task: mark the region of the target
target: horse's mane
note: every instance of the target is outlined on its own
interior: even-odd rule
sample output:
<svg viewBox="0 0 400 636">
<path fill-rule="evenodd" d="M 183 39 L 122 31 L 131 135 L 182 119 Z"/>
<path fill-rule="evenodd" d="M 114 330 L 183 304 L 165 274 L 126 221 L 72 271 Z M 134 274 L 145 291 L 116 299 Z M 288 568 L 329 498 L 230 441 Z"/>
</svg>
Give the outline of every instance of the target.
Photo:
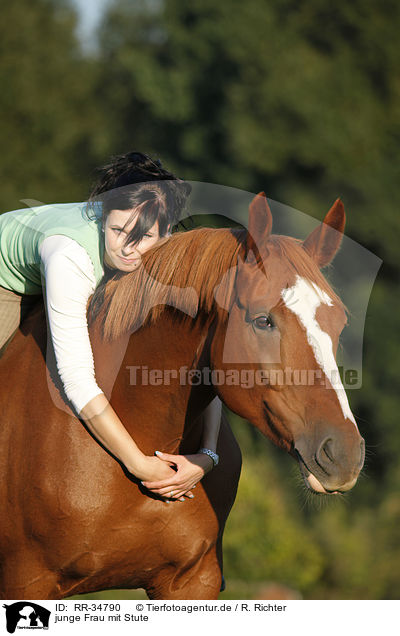
<svg viewBox="0 0 400 636">
<path fill-rule="evenodd" d="M 89 320 L 98 316 L 102 323 L 104 337 L 108 339 L 119 338 L 123 333 L 135 331 L 145 323 L 156 321 L 168 305 L 179 309 L 183 312 L 181 318 L 197 315 L 199 308 L 209 315 L 216 306 L 215 289 L 224 273 L 236 266 L 238 254 L 246 234 L 245 230 L 200 228 L 191 231 L 174 233 L 171 237 L 162 240 L 142 256 L 142 266 L 136 271 L 126 274 L 117 274 L 101 288 L 96 291 L 89 305 Z"/>
<path fill-rule="evenodd" d="M 181 319 L 195 316 L 201 310 L 206 316 L 230 307 L 230 292 L 232 288 L 229 284 L 221 285 L 225 275 L 234 276 L 240 259 L 246 259 L 244 246 L 247 233 L 244 229 L 223 229 L 199 228 L 185 232 L 178 232 L 163 240 L 142 256 L 142 266 L 136 271 L 126 274 L 116 273 L 113 278 L 97 289 L 89 304 L 89 321 L 100 320 L 104 337 L 108 339 L 118 338 L 125 333 L 131 333 L 145 324 L 156 322 L 168 305 L 180 310 Z M 276 251 L 291 271 L 315 283 L 343 308 L 342 303 L 312 259 L 302 247 L 302 242 L 291 237 L 271 235 L 265 245 L 267 249 Z M 216 289 L 222 290 L 216 299 Z"/>
</svg>

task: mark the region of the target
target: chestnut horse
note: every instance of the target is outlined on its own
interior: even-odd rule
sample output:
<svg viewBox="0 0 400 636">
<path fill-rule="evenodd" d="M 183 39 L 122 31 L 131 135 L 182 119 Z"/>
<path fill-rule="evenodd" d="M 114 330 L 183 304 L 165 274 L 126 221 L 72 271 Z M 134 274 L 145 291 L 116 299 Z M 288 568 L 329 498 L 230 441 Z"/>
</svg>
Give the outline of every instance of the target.
<svg viewBox="0 0 400 636">
<path fill-rule="evenodd" d="M 216 394 L 228 406 L 298 460 L 307 487 L 322 494 L 346 491 L 354 485 L 364 460 L 364 445 L 336 371 L 335 352 L 346 319 L 343 305 L 320 272 L 338 250 L 344 226 L 344 209 L 338 200 L 321 225 L 303 243 L 290 237 L 271 235 L 272 218 L 265 196 L 257 196 L 249 207 L 249 231 L 205 228 L 172 235 L 144 255 L 141 269 L 106 283 L 102 296 L 94 294 L 91 333 L 98 382 L 140 448 L 149 455 L 158 450 L 188 454 L 198 451 L 202 432 L 201 412 Z M 93 439 L 66 403 L 48 351 L 42 309 L 32 315 L 17 334 L 0 362 L 1 419 L 0 464 L 1 468 L 0 513 L 1 598 L 9 599 L 52 599 L 109 588 L 144 588 L 151 599 L 216 599 L 221 586 L 223 528 L 236 495 L 241 463 L 240 451 L 228 425 L 223 421 L 219 438 L 220 463 L 198 484 L 194 499 L 170 503 L 151 495 Z M 253 373 L 254 383 L 242 382 L 243 373 Z M 307 382 L 297 381 L 294 372 L 307 373 Z"/>
</svg>

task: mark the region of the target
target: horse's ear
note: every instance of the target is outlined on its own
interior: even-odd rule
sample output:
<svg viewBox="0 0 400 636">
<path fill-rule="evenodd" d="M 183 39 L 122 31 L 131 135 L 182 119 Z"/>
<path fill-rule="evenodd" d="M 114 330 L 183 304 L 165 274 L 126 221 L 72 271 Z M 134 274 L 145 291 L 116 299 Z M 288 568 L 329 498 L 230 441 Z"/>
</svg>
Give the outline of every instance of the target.
<svg viewBox="0 0 400 636">
<path fill-rule="evenodd" d="M 340 246 L 342 239 L 346 220 L 344 206 L 340 199 L 337 199 L 327 214 L 324 220 L 307 238 L 303 243 L 303 247 L 311 256 L 321 269 L 330 263 L 336 254 Z"/>
<path fill-rule="evenodd" d="M 249 207 L 248 229 L 247 242 L 247 252 L 251 251 L 255 254 L 258 254 L 269 237 L 272 229 L 272 215 L 264 192 L 261 192 L 254 197 Z"/>
</svg>

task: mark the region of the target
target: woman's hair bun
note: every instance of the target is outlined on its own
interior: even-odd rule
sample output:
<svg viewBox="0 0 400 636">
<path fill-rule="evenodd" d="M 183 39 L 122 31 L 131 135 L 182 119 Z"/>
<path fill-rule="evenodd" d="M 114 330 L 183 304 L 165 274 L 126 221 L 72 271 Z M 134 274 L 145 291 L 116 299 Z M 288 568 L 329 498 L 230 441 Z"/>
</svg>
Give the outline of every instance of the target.
<svg viewBox="0 0 400 636">
<path fill-rule="evenodd" d="M 124 154 L 113 156 L 110 162 L 98 169 L 99 177 L 90 194 L 88 201 L 88 211 L 95 210 L 97 201 L 102 203 L 103 221 L 111 209 L 130 209 L 137 206 L 144 198 L 148 198 L 149 183 L 154 183 L 153 196 L 157 190 L 156 198 L 161 202 L 165 212 L 165 223 L 174 225 L 178 222 L 191 190 L 190 184 L 180 179 L 163 167 L 160 159 L 153 159 L 148 155 L 134 150 Z"/>
</svg>

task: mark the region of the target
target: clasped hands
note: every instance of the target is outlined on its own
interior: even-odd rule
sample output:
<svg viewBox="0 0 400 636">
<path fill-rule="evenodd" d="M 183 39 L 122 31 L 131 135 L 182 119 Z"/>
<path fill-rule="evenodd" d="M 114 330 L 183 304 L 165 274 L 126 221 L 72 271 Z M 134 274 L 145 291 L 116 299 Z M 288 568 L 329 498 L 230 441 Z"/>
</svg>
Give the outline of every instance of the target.
<svg viewBox="0 0 400 636">
<path fill-rule="evenodd" d="M 147 457 L 148 465 L 151 470 L 152 475 L 151 479 L 141 481 L 142 485 L 152 492 L 168 500 L 174 499 L 175 500 L 184 501 L 185 497 L 190 498 L 194 497 L 192 490 L 196 485 L 213 467 L 213 461 L 209 456 L 202 453 L 190 455 L 173 455 L 156 451 L 155 457 Z"/>
</svg>

